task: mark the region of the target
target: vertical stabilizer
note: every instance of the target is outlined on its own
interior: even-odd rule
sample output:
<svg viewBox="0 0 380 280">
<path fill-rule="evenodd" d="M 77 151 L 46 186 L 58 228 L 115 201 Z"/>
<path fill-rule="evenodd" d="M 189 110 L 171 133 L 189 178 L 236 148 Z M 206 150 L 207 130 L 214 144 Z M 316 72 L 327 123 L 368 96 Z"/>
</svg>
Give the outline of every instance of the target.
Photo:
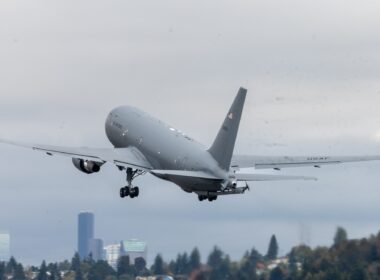
<svg viewBox="0 0 380 280">
<path fill-rule="evenodd" d="M 232 156 L 238 131 L 245 100 L 247 91 L 246 89 L 241 87 L 229 111 L 228 112 L 223 124 L 213 144 L 209 150 L 209 152 L 224 170 L 229 170 Z"/>
</svg>

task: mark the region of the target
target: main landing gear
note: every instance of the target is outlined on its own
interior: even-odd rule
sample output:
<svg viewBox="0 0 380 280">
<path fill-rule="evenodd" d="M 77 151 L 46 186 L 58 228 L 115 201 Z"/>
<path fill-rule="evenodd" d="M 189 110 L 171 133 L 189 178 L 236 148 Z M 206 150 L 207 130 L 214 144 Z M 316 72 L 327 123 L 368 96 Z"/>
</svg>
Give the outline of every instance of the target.
<svg viewBox="0 0 380 280">
<path fill-rule="evenodd" d="M 209 196 L 203 195 L 198 195 L 199 202 L 200 201 L 202 201 L 208 199 L 208 201 L 211 201 L 209 202 L 216 200 L 217 200 L 217 196 L 215 195 L 207 195 Z"/>
<path fill-rule="evenodd" d="M 127 179 L 128 185 L 120 189 L 120 197 L 122 198 L 127 197 L 134 198 L 139 196 L 139 187 L 135 186 L 132 185 L 132 182 L 137 176 L 145 174 L 143 173 L 145 172 L 138 170 L 134 170 L 131 168 L 127 168 L 126 172 L 127 174 Z"/>
</svg>

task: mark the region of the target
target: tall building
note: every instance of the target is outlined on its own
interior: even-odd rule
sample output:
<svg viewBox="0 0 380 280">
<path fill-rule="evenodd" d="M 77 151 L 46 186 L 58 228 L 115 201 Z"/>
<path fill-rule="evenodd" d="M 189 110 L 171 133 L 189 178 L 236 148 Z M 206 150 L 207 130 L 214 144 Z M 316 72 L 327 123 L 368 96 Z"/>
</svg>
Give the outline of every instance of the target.
<svg viewBox="0 0 380 280">
<path fill-rule="evenodd" d="M 81 259 L 84 259 L 88 257 L 90 253 L 90 240 L 94 239 L 94 213 L 84 212 L 78 215 L 78 252 Z"/>
<path fill-rule="evenodd" d="M 121 245 L 120 243 L 118 244 L 113 244 L 109 245 L 104 248 L 106 253 L 106 260 L 110 266 L 114 268 L 116 271 L 117 267 L 117 264 L 118 260 L 122 255 L 121 249 Z"/>
<path fill-rule="evenodd" d="M 121 250 L 123 255 L 128 255 L 130 260 L 131 264 L 135 264 L 135 259 L 142 257 L 146 262 L 147 260 L 147 246 L 146 242 L 140 241 L 136 239 L 132 239 L 125 241 L 121 241 Z"/>
<path fill-rule="evenodd" d="M 9 232 L 5 231 L 0 231 L 0 261 L 9 261 L 10 257 L 10 236 Z"/>
<path fill-rule="evenodd" d="M 104 256 L 103 241 L 102 239 L 91 239 L 90 242 L 89 246 L 91 255 L 92 255 L 93 260 L 97 261 L 102 260 L 104 260 Z"/>
</svg>

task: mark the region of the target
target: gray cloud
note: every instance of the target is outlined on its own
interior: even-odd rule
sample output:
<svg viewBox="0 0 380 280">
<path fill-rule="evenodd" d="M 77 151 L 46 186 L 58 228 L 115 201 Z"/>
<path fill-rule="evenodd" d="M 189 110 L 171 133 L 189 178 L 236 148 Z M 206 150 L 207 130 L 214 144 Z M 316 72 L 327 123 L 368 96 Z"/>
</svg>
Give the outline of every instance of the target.
<svg viewBox="0 0 380 280">
<path fill-rule="evenodd" d="M 60 1 L 4 1 L 0 2 L 0 136 L 18 140 L 65 145 L 110 146 L 104 134 L 104 118 L 112 108 L 121 104 L 134 105 L 174 125 L 207 145 L 212 141 L 238 87 L 242 85 L 250 89 L 236 150 L 242 153 L 273 154 L 379 154 L 380 53 L 378 1 L 275 1 L 188 1 Z M 338 224 L 346 227 L 353 238 L 378 232 L 378 162 L 324 168 L 320 170 L 306 169 L 291 170 L 286 173 L 319 176 L 319 182 L 256 183 L 249 195 L 228 197 L 211 204 L 200 204 L 194 196 L 186 194 L 174 186 L 149 176 L 139 179 L 143 196 L 137 200 L 120 200 L 117 196 L 118 188 L 124 184 L 124 175 L 111 166 L 105 167 L 102 173 L 89 177 L 74 170 L 69 159 L 52 157 L 4 145 L 0 147 L 1 161 L 0 227 L 9 228 L 12 234 L 12 251 L 19 259 L 28 263 L 38 263 L 44 258 L 50 261 L 71 257 L 76 246 L 76 216 L 79 211 L 90 210 L 96 213 L 97 235 L 109 242 L 135 237 L 148 240 L 151 259 L 158 252 L 171 259 L 178 252 L 200 246 L 204 257 L 214 244 L 219 244 L 235 259 L 254 246 L 264 253 L 271 234 L 277 233 L 283 254 L 300 241 L 300 225 L 305 224 L 310 230 L 311 245 L 328 245 Z"/>
</svg>

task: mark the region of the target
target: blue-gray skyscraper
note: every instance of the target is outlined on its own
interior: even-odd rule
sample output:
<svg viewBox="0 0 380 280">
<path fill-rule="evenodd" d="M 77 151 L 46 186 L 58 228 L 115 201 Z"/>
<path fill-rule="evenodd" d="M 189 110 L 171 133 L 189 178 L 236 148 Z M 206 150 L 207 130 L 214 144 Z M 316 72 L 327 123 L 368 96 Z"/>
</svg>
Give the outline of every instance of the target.
<svg viewBox="0 0 380 280">
<path fill-rule="evenodd" d="M 90 253 L 90 242 L 94 237 L 94 213 L 84 212 L 78 215 L 78 252 L 81 259 L 84 259 L 88 257 Z"/>
<path fill-rule="evenodd" d="M 10 257 L 10 236 L 8 232 L 6 231 L 0 231 L 0 261 L 9 261 Z"/>
</svg>

